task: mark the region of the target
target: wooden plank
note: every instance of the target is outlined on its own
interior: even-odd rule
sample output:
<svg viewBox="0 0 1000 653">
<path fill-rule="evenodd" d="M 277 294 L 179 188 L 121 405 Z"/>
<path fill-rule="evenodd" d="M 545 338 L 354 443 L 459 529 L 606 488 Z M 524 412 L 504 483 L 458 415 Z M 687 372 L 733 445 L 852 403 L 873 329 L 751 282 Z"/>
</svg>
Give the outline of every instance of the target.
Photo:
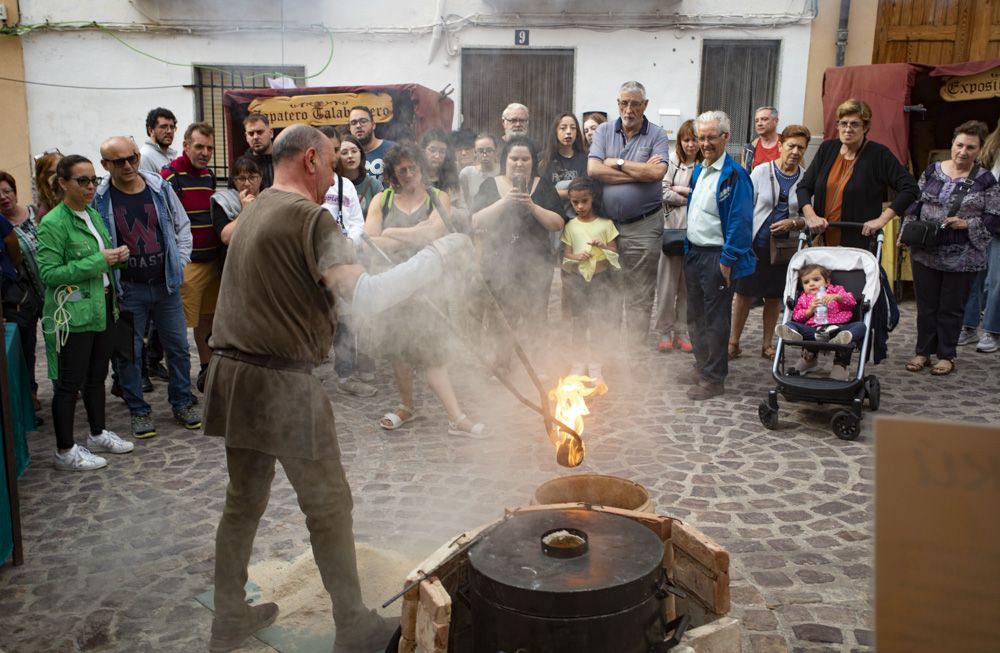
<svg viewBox="0 0 1000 653">
<path fill-rule="evenodd" d="M 994 29 L 1000 30 L 992 24 L 994 4 L 1000 4 L 998 0 L 978 0 L 975 10 L 976 14 L 972 22 L 969 40 L 968 60 L 973 61 L 987 58 L 988 45 L 991 38 L 991 34 Z"/>
<path fill-rule="evenodd" d="M 728 552 L 706 535 L 691 525 L 680 522 L 676 522 L 673 527 L 671 540 L 676 550 L 679 549 L 712 571 L 728 573 L 730 566 L 730 558 Z"/>
<path fill-rule="evenodd" d="M 956 34 L 954 41 L 956 56 L 963 57 L 968 54 L 970 43 L 970 35 L 974 19 L 975 9 L 973 3 L 979 0 L 959 0 L 959 19 Z M 936 62 L 927 62 L 930 63 L 938 63 Z"/>
<path fill-rule="evenodd" d="M 951 26 L 920 25 L 918 26 L 897 26 L 889 28 L 887 34 L 887 41 L 892 42 L 937 41 L 956 40 L 958 26 Z"/>
</svg>

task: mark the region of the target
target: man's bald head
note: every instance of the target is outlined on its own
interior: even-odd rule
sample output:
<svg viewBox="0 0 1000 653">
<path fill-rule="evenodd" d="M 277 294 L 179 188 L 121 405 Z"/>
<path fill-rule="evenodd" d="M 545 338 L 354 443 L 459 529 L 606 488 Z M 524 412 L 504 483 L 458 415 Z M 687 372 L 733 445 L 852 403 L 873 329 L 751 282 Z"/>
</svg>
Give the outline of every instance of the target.
<svg viewBox="0 0 1000 653">
<path fill-rule="evenodd" d="M 117 189 L 131 192 L 144 187 L 144 183 L 138 172 L 139 168 L 140 155 L 137 147 L 132 137 L 122 136 L 114 136 L 105 140 L 100 146 L 101 162 L 102 167 L 110 173 L 112 183 Z"/>
<path fill-rule="evenodd" d="M 103 141 L 100 147 L 100 153 L 103 160 L 112 160 L 124 156 L 128 156 L 138 150 L 133 139 L 126 136 L 112 136 Z"/>
<path fill-rule="evenodd" d="M 332 142 L 316 128 L 305 124 L 295 124 L 284 129 L 274 141 L 272 155 L 275 173 L 275 186 L 294 190 L 320 204 L 326 192 L 332 183 L 334 159 Z"/>
</svg>

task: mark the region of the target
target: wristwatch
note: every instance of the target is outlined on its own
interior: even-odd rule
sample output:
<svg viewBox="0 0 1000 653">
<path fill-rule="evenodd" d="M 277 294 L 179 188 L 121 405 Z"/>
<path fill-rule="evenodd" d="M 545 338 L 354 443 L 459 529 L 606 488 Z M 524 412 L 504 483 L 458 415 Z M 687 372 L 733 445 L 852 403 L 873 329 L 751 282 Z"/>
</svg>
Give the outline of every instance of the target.
<svg viewBox="0 0 1000 653">
<path fill-rule="evenodd" d="M 624 168 L 625 161 L 623 158 L 619 158 L 616 162 L 616 166 L 619 171 L 623 171 L 623 166 Z"/>
</svg>

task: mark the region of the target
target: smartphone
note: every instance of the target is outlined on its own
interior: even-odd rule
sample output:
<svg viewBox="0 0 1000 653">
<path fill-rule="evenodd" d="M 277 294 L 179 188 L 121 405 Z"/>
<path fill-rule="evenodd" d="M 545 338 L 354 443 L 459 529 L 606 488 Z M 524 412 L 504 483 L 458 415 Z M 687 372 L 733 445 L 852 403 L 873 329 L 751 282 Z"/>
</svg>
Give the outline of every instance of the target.
<svg viewBox="0 0 1000 653">
<path fill-rule="evenodd" d="M 512 182 L 513 188 L 519 192 L 524 193 L 528 193 L 528 180 L 526 176 L 522 175 L 513 175 L 512 178 Z"/>
</svg>

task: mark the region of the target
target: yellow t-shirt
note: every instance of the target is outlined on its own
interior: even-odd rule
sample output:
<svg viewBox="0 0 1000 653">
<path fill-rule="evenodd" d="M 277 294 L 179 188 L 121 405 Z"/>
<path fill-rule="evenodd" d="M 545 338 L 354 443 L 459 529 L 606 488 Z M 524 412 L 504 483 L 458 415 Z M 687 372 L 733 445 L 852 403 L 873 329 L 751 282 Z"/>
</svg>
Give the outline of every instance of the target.
<svg viewBox="0 0 1000 653">
<path fill-rule="evenodd" d="M 561 240 L 564 244 L 571 246 L 573 255 L 589 250 L 592 258 L 581 262 L 564 258 L 563 267 L 568 271 L 572 271 L 572 266 L 576 266 L 580 274 L 589 282 L 595 273 L 598 262 L 605 260 L 614 268 L 620 269 L 617 252 L 590 245 L 591 241 L 597 240 L 606 244 L 616 239 L 619 233 L 613 222 L 605 218 L 597 218 L 589 222 L 584 222 L 578 219 L 570 220 L 565 226 L 562 233 Z"/>
</svg>

